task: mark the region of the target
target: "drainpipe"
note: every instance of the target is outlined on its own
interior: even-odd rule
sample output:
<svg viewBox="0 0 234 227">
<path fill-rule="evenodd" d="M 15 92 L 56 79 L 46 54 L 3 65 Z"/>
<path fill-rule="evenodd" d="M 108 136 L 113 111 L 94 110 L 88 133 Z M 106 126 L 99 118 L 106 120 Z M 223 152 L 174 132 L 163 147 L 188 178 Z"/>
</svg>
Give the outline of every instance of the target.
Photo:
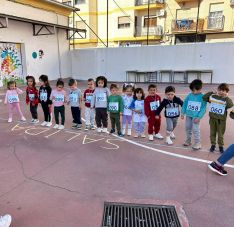
<svg viewBox="0 0 234 227">
<path fill-rule="evenodd" d="M 61 57 L 60 52 L 59 37 L 59 28 L 53 28 L 56 30 L 57 44 L 58 57 L 59 69 L 59 77 L 62 78 L 61 71 Z M 58 14 L 56 12 L 57 21 L 57 25 L 58 23 Z"/>
<path fill-rule="evenodd" d="M 149 43 L 149 20 L 150 6 L 150 0 L 148 0 L 148 17 L 147 30 L 147 47 Z"/>
<path fill-rule="evenodd" d="M 196 27 L 196 33 L 195 42 L 197 42 L 198 34 L 198 28 L 199 18 L 200 8 L 200 4 L 201 0 L 198 0 L 198 9 L 197 14 Z"/>
</svg>

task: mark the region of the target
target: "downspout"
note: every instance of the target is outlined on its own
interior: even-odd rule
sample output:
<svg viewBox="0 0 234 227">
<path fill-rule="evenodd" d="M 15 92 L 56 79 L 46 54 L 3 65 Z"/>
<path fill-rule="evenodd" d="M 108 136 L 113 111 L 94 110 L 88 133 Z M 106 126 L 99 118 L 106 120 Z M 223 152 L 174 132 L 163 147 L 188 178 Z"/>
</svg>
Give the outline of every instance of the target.
<svg viewBox="0 0 234 227">
<path fill-rule="evenodd" d="M 59 69 L 59 77 L 62 78 L 61 71 L 61 59 L 60 52 L 59 37 L 59 28 L 53 28 L 56 30 L 57 44 L 58 57 Z M 57 25 L 58 23 L 58 14 L 56 12 L 57 21 Z"/>
</svg>

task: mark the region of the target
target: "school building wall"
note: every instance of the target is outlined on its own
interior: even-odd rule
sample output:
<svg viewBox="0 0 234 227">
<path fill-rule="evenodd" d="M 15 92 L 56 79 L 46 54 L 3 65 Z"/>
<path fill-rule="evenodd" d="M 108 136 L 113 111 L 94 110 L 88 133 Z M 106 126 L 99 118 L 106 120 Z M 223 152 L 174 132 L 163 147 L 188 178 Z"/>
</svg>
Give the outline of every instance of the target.
<svg viewBox="0 0 234 227">
<path fill-rule="evenodd" d="M 94 48 L 73 50 L 70 52 L 72 63 L 72 77 L 82 80 L 86 80 L 90 77 L 94 78 L 99 75 L 106 75 L 109 81 L 126 81 L 126 71 L 136 70 L 143 71 L 172 70 L 213 70 L 213 83 L 218 83 L 225 82 L 234 84 L 234 66 L 233 61 L 234 43 L 230 42 L 231 43 L 203 43 L 169 46 L 155 46 L 133 47 L 107 48 Z"/>
</svg>

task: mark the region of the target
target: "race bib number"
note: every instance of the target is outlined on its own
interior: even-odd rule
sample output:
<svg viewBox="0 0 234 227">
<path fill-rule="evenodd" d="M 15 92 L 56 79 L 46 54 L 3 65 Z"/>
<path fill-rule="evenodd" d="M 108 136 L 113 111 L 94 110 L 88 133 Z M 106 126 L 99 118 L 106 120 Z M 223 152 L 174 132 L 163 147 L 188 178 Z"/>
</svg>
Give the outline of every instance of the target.
<svg viewBox="0 0 234 227">
<path fill-rule="evenodd" d="M 188 101 L 188 103 L 187 110 L 199 112 L 201 108 L 201 102 L 192 101 Z"/>
<path fill-rule="evenodd" d="M 77 102 L 78 100 L 78 95 L 75 93 L 71 93 L 69 96 L 69 101 L 72 102 Z"/>
<path fill-rule="evenodd" d="M 107 98 L 106 93 L 98 93 L 96 96 L 96 101 L 99 102 L 106 102 L 107 100 Z"/>
<path fill-rule="evenodd" d="M 19 99 L 17 95 L 9 95 L 8 98 L 8 102 L 10 103 L 14 103 L 19 102 Z"/>
<path fill-rule="evenodd" d="M 86 95 L 86 102 L 91 103 L 93 96 L 94 95 Z"/>
<path fill-rule="evenodd" d="M 42 92 L 40 94 L 40 100 L 46 102 L 48 97 L 47 94 L 48 93 Z"/>
<path fill-rule="evenodd" d="M 225 107 L 227 106 L 221 104 L 215 103 L 212 102 L 209 107 L 209 112 L 221 115 L 224 115 L 225 111 Z"/>
<path fill-rule="evenodd" d="M 117 102 L 110 102 L 109 105 L 109 110 L 112 111 L 118 111 L 119 109 L 119 103 Z"/>
<path fill-rule="evenodd" d="M 135 103 L 135 110 L 139 111 L 141 112 L 137 114 L 141 114 L 143 111 L 143 103 Z"/>
<path fill-rule="evenodd" d="M 155 102 L 150 102 L 150 107 L 151 111 L 153 111 L 157 110 L 157 109 L 159 106 L 159 101 L 153 101 Z"/>
<path fill-rule="evenodd" d="M 29 99 L 30 101 L 34 101 L 35 97 L 35 94 L 29 94 Z"/>
<path fill-rule="evenodd" d="M 174 117 L 179 115 L 179 108 L 167 108 L 166 111 L 166 116 L 169 117 Z"/>
<path fill-rule="evenodd" d="M 57 94 L 54 99 L 55 102 L 64 102 L 64 95 L 60 94 Z"/>
</svg>

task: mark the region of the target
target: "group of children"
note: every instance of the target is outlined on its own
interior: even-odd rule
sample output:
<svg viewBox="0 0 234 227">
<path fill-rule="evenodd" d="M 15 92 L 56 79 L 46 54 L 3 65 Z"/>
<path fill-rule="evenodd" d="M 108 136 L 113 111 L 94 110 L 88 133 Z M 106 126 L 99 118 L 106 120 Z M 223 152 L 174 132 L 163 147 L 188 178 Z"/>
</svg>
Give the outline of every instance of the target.
<svg viewBox="0 0 234 227">
<path fill-rule="evenodd" d="M 218 143 L 221 154 L 224 149 L 224 135 L 226 127 L 227 110 L 233 106 L 233 101 L 228 97 L 229 87 L 226 83 L 219 84 L 217 92 L 209 92 L 203 95 L 202 90 L 203 85 L 201 80 L 197 79 L 190 83 L 190 87 L 191 93 L 187 95 L 183 102 L 180 98 L 176 96 L 176 92 L 173 86 L 166 87 L 165 92 L 165 97 L 162 101 L 161 98 L 157 93 L 157 86 L 153 84 L 148 85 L 148 94 L 146 98 L 143 88 L 134 88 L 134 84 L 129 84 L 125 83 L 123 86 L 123 94 L 120 95 L 118 84 L 110 84 L 110 90 L 107 86 L 107 79 L 103 76 L 96 77 L 96 81 L 89 79 L 87 88 L 83 94 L 77 85 L 77 81 L 71 78 L 68 83 L 69 89 L 68 94 L 64 89 L 64 83 L 60 78 L 56 84 L 56 88 L 52 90 L 47 75 L 42 75 L 39 77 L 40 85 L 39 91 L 36 87 L 35 77 L 31 76 L 27 76 L 26 103 L 30 105 L 30 110 L 32 117 L 32 123 L 39 123 L 37 111 L 38 105 L 40 102 L 44 115 L 44 122 L 40 125 L 50 127 L 52 126 L 52 105 L 54 108 L 55 125 L 52 127 L 60 130 L 64 129 L 65 117 L 65 104 L 70 105 L 74 124 L 72 128 L 81 130 L 82 126 L 81 116 L 82 102 L 84 102 L 85 130 L 95 130 L 94 120 L 96 121 L 97 133 L 103 132 L 108 133 L 108 113 L 111 123 L 111 128 L 110 133 L 115 133 L 115 129 L 119 136 L 131 135 L 133 126 L 135 133 L 134 138 L 140 137 L 145 138 L 144 134 L 146 122 L 148 122 L 148 137 L 150 141 L 154 141 L 154 137 L 158 139 L 164 139 L 160 133 L 161 123 L 161 113 L 164 109 L 164 114 L 166 121 L 166 143 L 171 146 L 175 137 L 174 131 L 179 118 L 184 119 L 186 115 L 185 126 L 186 138 L 183 146 L 191 146 L 195 150 L 201 149 L 200 122 L 206 111 L 207 102 L 209 104 L 211 153 L 216 149 L 216 137 L 218 134 Z M 12 114 L 15 108 L 18 112 L 22 121 L 27 121 L 20 110 L 19 99 L 18 95 L 23 93 L 20 89 L 16 87 L 16 82 L 10 80 L 4 103 L 8 104 L 9 116 L 8 122 L 12 122 Z M 194 143 L 192 146 L 192 135 L 194 138 Z"/>
</svg>

